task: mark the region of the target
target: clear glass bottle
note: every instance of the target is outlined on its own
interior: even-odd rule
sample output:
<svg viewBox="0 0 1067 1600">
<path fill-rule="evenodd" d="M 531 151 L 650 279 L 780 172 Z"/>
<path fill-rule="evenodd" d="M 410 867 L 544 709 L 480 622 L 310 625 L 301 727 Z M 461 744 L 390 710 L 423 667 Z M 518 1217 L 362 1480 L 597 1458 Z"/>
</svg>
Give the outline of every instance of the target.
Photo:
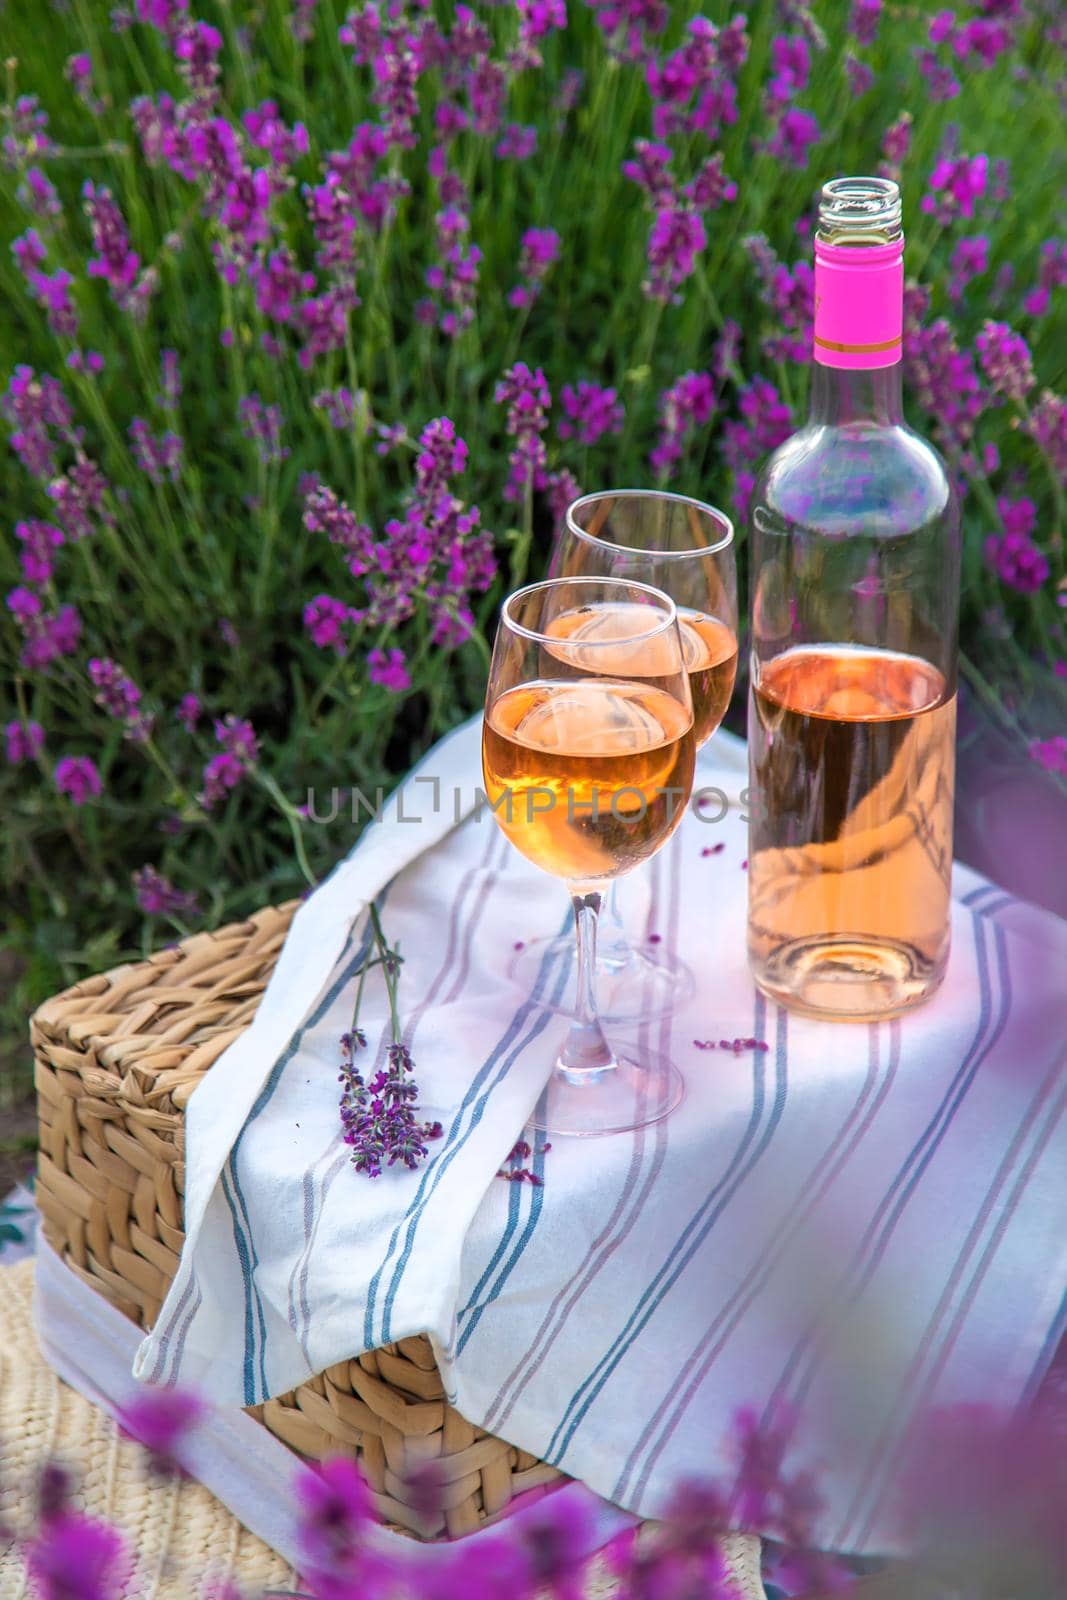
<svg viewBox="0 0 1067 1600">
<path fill-rule="evenodd" d="M 750 808 L 748 949 L 753 976 L 766 994 L 795 1009 L 834 1019 L 878 1018 L 923 1002 L 943 979 L 949 947 L 960 543 L 958 496 L 938 452 L 904 423 L 901 386 L 903 251 L 899 189 L 887 179 L 835 179 L 822 189 L 816 244 L 814 360 L 809 420 L 766 462 L 753 494 L 750 531 L 752 650 L 749 710 Z"/>
</svg>

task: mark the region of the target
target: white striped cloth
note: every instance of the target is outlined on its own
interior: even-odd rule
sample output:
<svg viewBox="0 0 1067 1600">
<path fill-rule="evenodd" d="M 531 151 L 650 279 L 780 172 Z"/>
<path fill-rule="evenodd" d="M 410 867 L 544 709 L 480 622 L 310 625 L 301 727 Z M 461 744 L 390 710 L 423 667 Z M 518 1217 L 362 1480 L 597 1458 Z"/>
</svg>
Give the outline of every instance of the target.
<svg viewBox="0 0 1067 1600">
<path fill-rule="evenodd" d="M 664 1124 L 597 1142 L 558 1139 L 531 1159 L 543 1188 L 495 1179 L 536 1103 L 565 1024 L 542 1003 L 560 992 L 564 974 L 547 959 L 533 994 L 518 993 L 504 975 L 514 944 L 565 926 L 565 893 L 509 847 L 488 811 L 470 811 L 480 776 L 477 721 L 436 746 L 347 860 L 300 910 L 253 1025 L 218 1062 L 189 1104 L 186 1245 L 170 1295 L 136 1362 L 142 1379 L 199 1386 L 218 1403 L 254 1404 L 363 1349 L 424 1331 L 432 1337 L 450 1398 L 467 1418 L 545 1458 L 631 1511 L 655 1515 L 678 1477 L 722 1470 L 734 1409 L 780 1398 L 801 1408 L 800 1452 L 823 1470 L 825 1543 L 854 1551 L 891 1546 L 894 1474 L 912 1417 L 929 1405 L 978 1400 L 1013 1405 L 1037 1383 L 1067 1323 L 1066 925 L 957 868 L 952 959 L 944 988 L 915 1015 L 879 1024 L 824 1025 L 779 1011 L 756 993 L 745 964 L 744 744 L 721 734 L 702 755 L 697 780 L 732 796 L 726 816 L 716 801 L 692 812 L 647 872 L 625 880 L 630 932 L 688 960 L 697 975 L 696 995 L 672 1018 L 635 1030 L 640 1046 L 671 1052 L 686 1077 L 686 1100 Z M 351 1170 L 337 1124 L 338 1036 L 350 1025 L 355 974 L 368 944 L 366 901 L 377 896 L 403 954 L 402 1017 L 426 1113 L 446 1129 L 422 1170 L 368 1180 Z M 384 990 L 368 980 L 361 1019 L 379 1060 L 387 1044 Z M 695 1043 L 738 1037 L 766 1045 L 736 1053 Z"/>
</svg>

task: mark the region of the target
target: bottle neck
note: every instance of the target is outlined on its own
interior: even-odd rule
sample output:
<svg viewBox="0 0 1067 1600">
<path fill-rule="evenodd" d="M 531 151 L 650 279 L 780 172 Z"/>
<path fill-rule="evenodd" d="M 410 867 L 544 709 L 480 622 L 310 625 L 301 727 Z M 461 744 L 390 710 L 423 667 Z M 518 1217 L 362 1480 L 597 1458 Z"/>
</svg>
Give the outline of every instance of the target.
<svg viewBox="0 0 1067 1600">
<path fill-rule="evenodd" d="M 815 363 L 812 369 L 810 418 L 813 423 L 825 426 L 837 426 L 870 421 L 883 427 L 903 423 L 902 364 L 896 361 L 893 365 L 871 369 L 842 369 Z"/>
</svg>

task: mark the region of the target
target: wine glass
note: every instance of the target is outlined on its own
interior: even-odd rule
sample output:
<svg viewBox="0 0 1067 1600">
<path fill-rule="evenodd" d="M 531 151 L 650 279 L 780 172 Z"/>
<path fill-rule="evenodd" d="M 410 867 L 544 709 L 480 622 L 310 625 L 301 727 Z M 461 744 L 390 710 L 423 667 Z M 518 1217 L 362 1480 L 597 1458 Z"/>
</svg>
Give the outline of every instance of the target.
<svg viewBox="0 0 1067 1600">
<path fill-rule="evenodd" d="M 645 584 L 611 578 L 580 577 L 550 580 L 524 587 L 505 600 L 494 646 L 483 727 L 483 776 L 487 798 L 498 823 L 518 850 L 568 886 L 575 917 L 578 973 L 574 1017 L 535 1122 L 554 1134 L 594 1135 L 626 1131 L 663 1118 L 681 1099 L 683 1084 L 676 1067 L 664 1057 L 611 1049 L 596 1011 L 597 927 L 604 888 L 658 851 L 678 825 L 691 793 L 695 759 L 692 697 L 673 600 Z"/>
<path fill-rule="evenodd" d="M 555 545 L 549 571 L 553 577 L 608 576 L 646 583 L 668 594 L 675 602 L 694 706 L 694 739 L 699 749 L 718 728 L 733 692 L 737 663 L 737 609 L 734 531 L 731 520 L 714 506 L 683 496 L 660 491 L 620 490 L 586 494 L 571 505 Z M 634 948 L 627 937 L 619 910 L 617 884 L 613 884 L 605 909 L 597 966 L 603 1020 L 610 1025 L 650 1019 L 675 1009 L 693 990 L 693 977 L 686 964 Z M 563 936 L 528 941 L 509 963 L 509 975 L 521 989 L 530 989 L 548 954 L 574 965 L 573 944 Z M 567 1010 L 567 989 L 556 1010 Z"/>
</svg>

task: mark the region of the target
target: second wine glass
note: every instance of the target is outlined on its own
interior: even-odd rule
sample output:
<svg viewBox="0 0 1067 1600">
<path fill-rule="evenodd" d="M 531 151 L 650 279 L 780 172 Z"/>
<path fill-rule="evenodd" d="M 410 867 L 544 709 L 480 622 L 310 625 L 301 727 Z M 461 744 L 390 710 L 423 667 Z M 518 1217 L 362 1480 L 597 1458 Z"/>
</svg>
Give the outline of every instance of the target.
<svg viewBox="0 0 1067 1600">
<path fill-rule="evenodd" d="M 553 552 L 549 576 L 556 578 L 600 577 L 638 582 L 659 589 L 675 602 L 694 709 L 694 741 L 698 748 L 707 742 L 720 724 L 733 692 L 737 665 L 737 603 L 734 529 L 730 518 L 715 507 L 692 498 L 663 491 L 628 489 L 590 493 L 571 504 Z M 672 1010 L 690 994 L 694 979 L 684 963 L 662 958 L 635 947 L 626 936 L 619 908 L 617 885 L 613 885 L 605 909 L 597 969 L 603 1018 L 609 1025 L 645 1020 Z M 531 940 L 512 960 L 508 973 L 520 987 L 529 988 L 549 952 L 575 965 L 561 938 Z M 604 613 L 586 628 L 607 626 Z M 557 1009 L 571 1010 L 566 998 Z"/>
</svg>

